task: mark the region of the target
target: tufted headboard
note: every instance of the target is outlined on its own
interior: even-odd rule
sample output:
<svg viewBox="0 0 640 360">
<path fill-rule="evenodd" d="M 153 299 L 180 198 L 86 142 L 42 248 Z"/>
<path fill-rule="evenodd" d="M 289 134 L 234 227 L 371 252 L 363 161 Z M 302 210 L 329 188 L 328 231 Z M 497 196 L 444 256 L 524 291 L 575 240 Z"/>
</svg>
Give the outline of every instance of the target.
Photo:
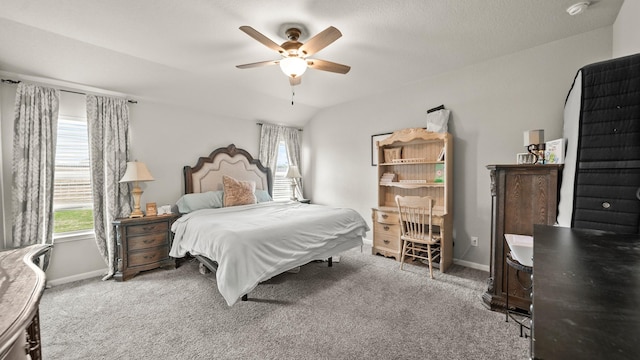
<svg viewBox="0 0 640 360">
<path fill-rule="evenodd" d="M 211 191 L 223 190 L 223 183 L 222 179 L 223 175 L 227 175 L 239 180 L 252 181 L 256 182 L 256 189 L 263 190 L 267 190 L 270 195 L 272 195 L 272 178 L 271 173 L 268 168 L 264 167 L 259 160 L 253 158 L 246 150 L 236 148 L 234 144 L 230 144 L 229 146 L 216 149 L 207 157 L 200 157 L 195 166 L 184 166 L 185 194 L 206 192 Z"/>
</svg>

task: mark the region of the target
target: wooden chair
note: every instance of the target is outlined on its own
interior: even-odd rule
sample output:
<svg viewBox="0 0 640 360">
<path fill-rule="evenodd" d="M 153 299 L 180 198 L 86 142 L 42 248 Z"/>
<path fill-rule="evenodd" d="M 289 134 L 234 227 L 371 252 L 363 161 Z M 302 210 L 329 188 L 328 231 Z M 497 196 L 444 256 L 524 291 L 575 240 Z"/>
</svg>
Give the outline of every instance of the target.
<svg viewBox="0 0 640 360">
<path fill-rule="evenodd" d="M 433 261 L 439 261 L 440 255 L 440 235 L 438 231 L 434 233 L 434 228 L 432 224 L 432 215 L 434 203 L 434 199 L 430 197 L 406 196 L 397 195 L 395 199 L 398 209 L 402 244 L 401 261 L 400 269 L 403 270 L 404 260 L 406 256 L 428 260 L 429 270 L 430 277 L 433 279 Z"/>
</svg>

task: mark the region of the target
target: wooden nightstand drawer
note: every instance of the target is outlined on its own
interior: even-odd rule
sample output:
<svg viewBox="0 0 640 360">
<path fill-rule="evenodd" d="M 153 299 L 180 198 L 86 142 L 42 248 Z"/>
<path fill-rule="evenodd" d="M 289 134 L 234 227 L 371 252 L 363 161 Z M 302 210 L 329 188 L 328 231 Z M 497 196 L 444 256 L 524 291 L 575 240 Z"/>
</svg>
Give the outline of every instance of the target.
<svg viewBox="0 0 640 360">
<path fill-rule="evenodd" d="M 168 254 L 169 252 L 168 247 L 163 247 L 142 251 L 132 252 L 128 253 L 128 265 L 131 267 L 139 266 L 156 263 L 169 258 Z"/>
<path fill-rule="evenodd" d="M 133 236 L 129 238 L 127 246 L 129 251 L 150 248 L 164 245 L 168 244 L 168 234 L 166 231 L 163 233 L 159 233 L 147 235 L 137 236 Z"/>
<path fill-rule="evenodd" d="M 158 232 L 167 232 L 169 229 L 167 222 L 158 222 L 154 223 L 139 225 L 132 225 L 127 228 L 127 235 L 130 236 L 153 233 Z"/>
<path fill-rule="evenodd" d="M 391 212 L 381 211 L 377 211 L 376 222 L 386 224 L 399 224 L 399 218 L 397 213 Z"/>
</svg>

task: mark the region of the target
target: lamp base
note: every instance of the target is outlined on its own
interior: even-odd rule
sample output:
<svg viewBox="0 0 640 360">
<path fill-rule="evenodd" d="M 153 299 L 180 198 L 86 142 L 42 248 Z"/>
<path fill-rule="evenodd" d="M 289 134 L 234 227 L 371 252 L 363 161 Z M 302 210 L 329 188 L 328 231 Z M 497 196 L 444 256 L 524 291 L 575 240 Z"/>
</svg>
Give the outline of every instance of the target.
<svg viewBox="0 0 640 360">
<path fill-rule="evenodd" d="M 139 187 L 137 181 L 136 183 L 135 181 L 133 190 L 131 192 L 133 196 L 134 200 L 134 208 L 129 217 L 129 218 L 133 218 L 144 217 L 144 213 L 141 211 L 140 204 L 140 199 L 143 192 Z"/>
<path fill-rule="evenodd" d="M 139 209 L 137 211 L 135 210 L 130 214 L 129 218 L 134 218 L 143 217 L 145 216 L 143 212 Z"/>
</svg>

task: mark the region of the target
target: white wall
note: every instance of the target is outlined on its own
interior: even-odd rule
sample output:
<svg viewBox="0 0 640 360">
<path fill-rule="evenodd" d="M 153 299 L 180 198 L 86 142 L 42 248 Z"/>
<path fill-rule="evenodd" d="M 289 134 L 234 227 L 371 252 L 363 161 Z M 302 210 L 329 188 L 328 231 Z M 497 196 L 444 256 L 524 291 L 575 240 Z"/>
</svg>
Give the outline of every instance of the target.
<svg viewBox="0 0 640 360">
<path fill-rule="evenodd" d="M 545 139 L 561 138 L 564 102 L 577 70 L 584 65 L 611 57 L 611 26 L 498 58 L 451 73 L 428 79 L 416 79 L 415 83 L 400 89 L 390 89 L 388 93 L 335 107 L 322 112 L 307 125 L 304 132 L 305 143 L 312 149 L 306 181 L 307 190 L 314 202 L 352 207 L 371 223 L 371 209 L 376 203 L 377 170 L 370 165 L 370 135 L 411 127 L 426 127 L 426 111 L 430 108 L 442 104 L 452 111 L 448 130 L 454 135 L 454 258 L 460 262 L 488 269 L 490 257 L 490 221 L 491 205 L 489 173 L 485 165 L 515 163 L 516 153 L 525 151 L 523 144 L 523 132 L 530 129 L 545 128 Z M 470 236 L 479 236 L 479 247 L 470 247 Z"/>
<path fill-rule="evenodd" d="M 620 10 L 617 18 L 613 26 L 613 41 L 612 52 L 614 58 L 633 54 L 640 53 L 640 22 L 637 20 L 640 15 L 640 0 L 626 0 L 623 4 Z"/>
</svg>

